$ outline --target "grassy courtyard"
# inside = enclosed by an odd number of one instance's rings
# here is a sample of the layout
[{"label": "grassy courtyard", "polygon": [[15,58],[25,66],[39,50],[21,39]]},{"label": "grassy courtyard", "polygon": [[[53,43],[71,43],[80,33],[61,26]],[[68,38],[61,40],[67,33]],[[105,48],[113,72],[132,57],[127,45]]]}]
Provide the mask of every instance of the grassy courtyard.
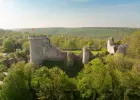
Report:
[{"label": "grassy courtyard", "polygon": [[[79,54],[83,51],[81,50],[71,50],[72,53],[73,51],[73,53],[78,55]],[[92,54],[96,55],[97,53],[101,53],[101,51],[92,51],[91,50]]]}]

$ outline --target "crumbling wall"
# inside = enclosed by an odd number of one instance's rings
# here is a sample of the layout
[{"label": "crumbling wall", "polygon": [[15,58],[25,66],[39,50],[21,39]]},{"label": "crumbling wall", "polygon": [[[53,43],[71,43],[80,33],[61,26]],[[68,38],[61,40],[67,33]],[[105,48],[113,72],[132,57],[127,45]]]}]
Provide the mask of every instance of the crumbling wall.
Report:
[{"label": "crumbling wall", "polygon": [[115,45],[114,40],[112,37],[108,39],[107,44],[107,51],[111,54],[121,53],[125,55],[126,55],[127,48],[127,44]]},{"label": "crumbling wall", "polygon": [[115,50],[114,39],[113,38],[109,38],[107,42],[107,51],[111,54],[115,54]]},{"label": "crumbling wall", "polygon": [[89,62],[89,58],[90,54],[89,56],[89,51],[90,50],[86,49],[86,47],[83,47],[83,53],[82,62],[83,64],[87,64]]},{"label": "crumbling wall", "polygon": [[43,55],[44,53],[44,58],[47,60],[56,61],[65,60],[66,56],[66,52],[62,52],[62,51],[55,47],[51,44],[49,44],[49,47],[44,47],[45,51],[44,49]]},{"label": "crumbling wall", "polygon": [[119,45],[117,50],[116,53],[124,53],[122,54],[126,55],[127,45],[128,44],[121,44],[123,45]]},{"label": "crumbling wall", "polygon": [[32,62],[36,64],[36,65],[40,65],[44,60],[49,61],[60,61],[64,60],[62,61],[68,60],[67,63],[68,61],[68,65],[73,65],[75,59],[76,60],[82,60],[80,61],[84,64],[86,64],[92,59],[94,59],[94,55],[91,53],[89,49],[87,49],[84,47],[80,55],[79,56],[72,53],[63,52],[57,48],[52,45],[48,37],[46,36],[29,36],[28,38],[30,41],[30,62]]},{"label": "crumbling wall", "polygon": [[64,52],[62,52],[51,44],[49,38],[46,36],[29,36],[28,38],[30,41],[30,62],[33,62],[37,65],[41,64],[41,62],[45,61],[43,60],[57,61],[64,60],[66,57],[66,53]]}]

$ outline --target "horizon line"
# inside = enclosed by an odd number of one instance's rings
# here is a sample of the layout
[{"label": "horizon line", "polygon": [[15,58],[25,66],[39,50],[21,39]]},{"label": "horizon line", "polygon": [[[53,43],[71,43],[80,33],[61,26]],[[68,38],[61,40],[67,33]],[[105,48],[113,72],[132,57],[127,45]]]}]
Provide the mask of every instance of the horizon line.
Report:
[{"label": "horizon line", "polygon": [[104,26],[96,27],[92,27],[88,26],[90,27],[86,26],[84,27],[30,27],[26,28],[28,27],[22,28],[7,28],[3,29],[5,28],[0,28],[0,29],[5,30],[14,30],[27,29],[31,29],[34,28],[39,29],[43,28],[41,29],[46,28],[134,28],[139,29],[140,27],[127,27],[121,26],[123,27],[119,26],[121,27],[117,26],[111,26],[113,27],[109,26],[106,26],[102,27]]}]

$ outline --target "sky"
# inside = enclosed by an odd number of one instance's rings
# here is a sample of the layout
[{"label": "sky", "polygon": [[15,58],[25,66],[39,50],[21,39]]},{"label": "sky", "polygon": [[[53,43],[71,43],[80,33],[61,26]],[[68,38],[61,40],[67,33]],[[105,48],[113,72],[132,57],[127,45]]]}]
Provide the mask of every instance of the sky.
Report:
[{"label": "sky", "polygon": [[54,27],[133,27],[140,28],[140,0],[0,0],[0,28],[4,29],[25,28],[29,28]]}]

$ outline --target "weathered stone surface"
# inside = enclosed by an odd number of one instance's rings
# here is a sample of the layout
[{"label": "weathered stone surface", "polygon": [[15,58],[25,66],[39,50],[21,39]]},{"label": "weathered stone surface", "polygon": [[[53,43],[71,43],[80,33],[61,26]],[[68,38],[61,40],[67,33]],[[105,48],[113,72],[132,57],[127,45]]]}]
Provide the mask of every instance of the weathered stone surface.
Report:
[{"label": "weathered stone surface", "polygon": [[53,46],[50,42],[49,38],[46,36],[31,36],[29,37],[28,37],[30,41],[30,62],[32,62],[36,64],[37,66],[43,62],[44,60],[51,61],[58,61],[67,60],[67,64],[69,65],[73,65],[75,59],[76,60],[82,60],[80,61],[84,63],[82,64],[87,64],[90,60],[95,58],[93,54],[90,52],[91,51],[85,48],[83,48],[83,51],[78,55],[76,55],[70,52],[69,53],[65,52],[63,52],[57,48]]},{"label": "weathered stone surface", "polygon": [[78,55],[80,59],[82,59],[83,55],[83,51]]},{"label": "weathered stone surface", "polygon": [[128,44],[121,44],[123,45],[119,45],[117,50],[116,53],[121,53],[125,55],[126,55],[127,45]]},{"label": "weathered stone surface", "polygon": [[115,45],[114,40],[112,37],[108,39],[107,44],[107,51],[111,54],[119,53],[123,53],[125,56],[127,48],[127,44]]},{"label": "weathered stone surface", "polygon": [[112,37],[108,39],[107,44],[107,51],[111,54],[115,54],[115,50],[114,39]]},{"label": "weathered stone surface", "polygon": [[65,60],[66,56],[66,53],[62,52],[60,52],[62,51],[52,45],[50,42],[49,38],[46,36],[31,36],[29,37],[28,37],[30,41],[30,62],[34,62],[37,66],[38,65],[43,61],[45,60],[56,61]]},{"label": "weathered stone surface", "polygon": [[67,52],[67,66],[70,67],[68,66],[73,66],[75,58],[74,60],[74,57],[75,55],[71,52]]},{"label": "weathered stone surface", "polygon": [[8,74],[8,72],[3,72],[3,73],[6,77]]},{"label": "weathered stone surface", "polygon": [[90,57],[90,53],[88,49],[85,48],[87,47],[83,47],[83,55],[82,62],[83,64],[87,64],[89,61]]}]

